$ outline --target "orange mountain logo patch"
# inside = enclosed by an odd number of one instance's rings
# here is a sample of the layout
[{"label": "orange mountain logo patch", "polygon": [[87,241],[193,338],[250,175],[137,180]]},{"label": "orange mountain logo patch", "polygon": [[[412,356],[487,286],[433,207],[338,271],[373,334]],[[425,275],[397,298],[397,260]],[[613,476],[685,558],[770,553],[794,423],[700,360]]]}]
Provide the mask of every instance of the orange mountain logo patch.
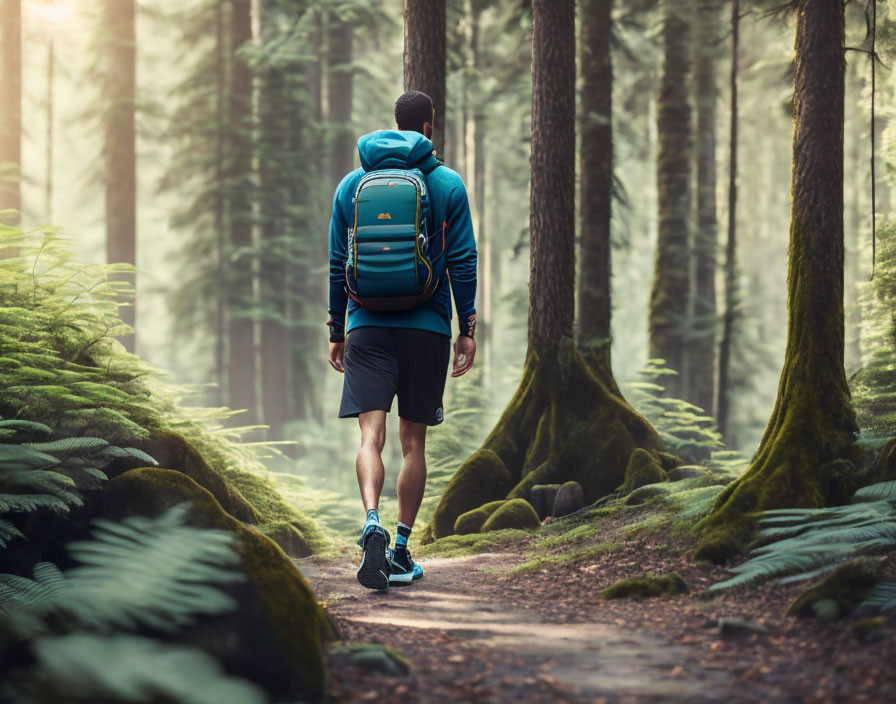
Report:
[{"label": "orange mountain logo patch", "polygon": [[387,220],[385,219],[391,220],[391,215],[387,212],[382,212],[384,213],[380,213],[377,217],[378,220]]}]

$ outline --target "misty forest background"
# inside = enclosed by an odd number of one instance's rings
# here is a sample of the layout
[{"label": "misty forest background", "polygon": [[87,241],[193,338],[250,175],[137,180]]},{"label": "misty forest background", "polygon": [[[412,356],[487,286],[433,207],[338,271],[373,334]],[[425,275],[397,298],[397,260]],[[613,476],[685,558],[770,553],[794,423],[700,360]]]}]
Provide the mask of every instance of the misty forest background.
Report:
[{"label": "misty forest background", "polygon": [[[479,253],[477,360],[471,373],[447,383],[445,421],[428,435],[428,487],[412,538],[416,557],[446,556],[427,575],[450,580],[452,557],[502,548],[526,561],[480,584],[502,592],[508,574],[531,601],[556,603],[531,586],[564,579],[565,610],[602,609],[615,596],[677,594],[653,614],[689,610],[689,632],[715,653],[696,601],[752,614],[813,615],[822,620],[896,605],[896,202],[896,7],[888,2],[712,0],[465,0],[456,2],[320,0],[0,0],[0,648],[0,696],[19,701],[276,701],[319,699],[345,671],[333,642],[341,609],[365,608],[355,595],[327,595],[325,577],[350,568],[362,514],[355,477],[356,423],[336,419],[343,378],[327,365],[327,233],[334,187],[357,163],[357,137],[393,125],[393,100],[408,87],[427,90],[436,103],[435,147],[468,186]],[[814,648],[836,641],[794,630],[779,667],[825,689]],[[380,514],[394,526],[400,447],[392,418],[384,458],[388,474]],[[426,641],[415,662],[435,657],[449,685],[471,673]],[[867,657],[843,691],[889,684]],[[885,656],[896,642],[884,616],[870,624]],[[839,656],[861,658],[868,651],[836,645]],[[776,578],[781,592],[746,591]]]},{"label": "misty forest background", "polygon": [[[136,313],[136,337],[123,338],[128,346],[190,391],[187,404],[245,409],[227,423],[271,426],[248,439],[296,441],[272,467],[304,476],[313,487],[354,495],[353,424],[335,419],[342,381],[326,364],[326,235],[333,191],[341,176],[358,165],[356,138],[372,130],[393,127],[393,99],[402,92],[403,23],[401,2],[129,2],[83,3],[62,1],[21,3],[21,180],[4,193],[4,207],[20,209],[23,229],[58,224],[83,262],[131,262],[137,265],[137,297],[125,320]],[[612,214],[612,361],[617,381],[637,408],[641,382],[657,382],[715,419],[724,398],[724,444],[750,456],[772,411],[784,350],[793,73],[792,26],[761,3],[743,3],[739,25],[737,142],[742,145],[736,183],[739,207],[730,223],[731,13],[728,5],[703,1],[694,17],[671,17],[679,48],[664,72],[663,13],[685,10],[645,0],[615,8],[612,39],[614,176]],[[526,351],[531,15],[523,2],[470,0],[448,4],[443,158],[468,184],[480,256],[479,349],[473,374],[447,384],[447,422],[431,432],[429,498],[464,456],[477,448],[516,387]],[[855,385],[880,344],[871,271],[870,64],[867,54],[847,51],[845,130],[845,240],[846,370]],[[671,214],[658,209],[656,169],[671,169],[692,206],[678,220],[674,305],[663,313],[680,318],[673,343],[681,356],[652,366],[676,370],[676,376],[642,372],[663,345],[649,336],[658,224]],[[885,71],[877,81],[876,149],[885,172],[894,85]],[[861,48],[870,42],[862,6],[847,6],[847,45]],[[658,112],[658,101],[671,80],[677,87],[682,119]],[[13,6],[6,0],[3,18],[6,71],[12,71]],[[14,161],[15,110],[4,110],[4,161]],[[720,390],[718,360],[726,310],[734,315],[725,339],[731,355]],[[681,145],[674,163],[656,161],[664,129]],[[877,208],[885,214],[891,201],[886,174],[877,181]],[[724,247],[731,227],[737,231],[736,261],[727,264]],[[398,468],[397,442],[389,442],[387,467]],[[878,245],[887,243],[890,225],[878,219]],[[732,296],[726,296],[726,271],[731,271]],[[889,27],[886,4],[878,23]]]}]

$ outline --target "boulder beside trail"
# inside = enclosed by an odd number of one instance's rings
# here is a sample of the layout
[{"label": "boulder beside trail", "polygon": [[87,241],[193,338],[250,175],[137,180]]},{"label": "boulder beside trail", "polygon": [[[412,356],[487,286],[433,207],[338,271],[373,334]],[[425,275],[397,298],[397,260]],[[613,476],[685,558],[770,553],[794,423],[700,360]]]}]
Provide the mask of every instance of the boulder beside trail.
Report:
[{"label": "boulder beside trail", "polygon": [[481,532],[486,532],[504,529],[524,529],[537,528],[542,524],[533,507],[526,501],[522,499],[512,499],[503,503],[488,519],[482,527]]},{"label": "boulder beside trail", "polygon": [[584,492],[580,484],[574,481],[569,481],[560,486],[555,497],[551,514],[553,518],[557,518],[568,515],[579,510],[585,506]]},{"label": "boulder beside trail", "polygon": [[555,498],[562,484],[543,484],[539,485],[534,485],[530,491],[529,500],[541,520],[552,514]]},{"label": "boulder beside trail", "polygon": [[317,699],[323,695],[326,679],[323,645],[333,637],[332,627],[303,575],[278,545],[255,529],[245,525],[227,513],[212,494],[182,472],[153,468],[137,468],[109,480],[97,516],[114,520],[136,515],[154,517],[175,505],[187,502],[192,506],[186,518],[189,525],[228,531],[236,536],[235,547],[245,579],[227,586],[226,591],[239,606],[235,611],[205,618],[184,630],[179,640],[198,647],[220,660],[229,673],[254,681],[279,700]]}]

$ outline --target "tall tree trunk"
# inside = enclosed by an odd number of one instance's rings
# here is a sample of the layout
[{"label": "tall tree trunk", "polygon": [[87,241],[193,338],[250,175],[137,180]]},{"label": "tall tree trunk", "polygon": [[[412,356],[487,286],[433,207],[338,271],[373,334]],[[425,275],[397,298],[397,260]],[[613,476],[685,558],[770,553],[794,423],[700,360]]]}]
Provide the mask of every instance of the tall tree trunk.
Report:
[{"label": "tall tree trunk", "polygon": [[[260,230],[259,275],[261,306],[261,386],[263,422],[270,427],[268,439],[281,439],[282,425],[287,421],[288,385],[288,335],[285,299],[287,295],[287,262],[289,258],[284,236],[285,183],[286,176],[284,158],[287,149],[284,119],[284,76],[279,66],[268,65],[261,76],[258,100],[259,126],[257,156],[259,167],[260,188],[259,193],[261,226]],[[270,41],[276,37],[276,6],[270,7],[263,5],[260,17],[262,41]]]},{"label": "tall tree trunk", "polygon": [[786,348],[776,404],[757,451],[746,473],[720,495],[712,513],[700,524],[706,533],[694,557],[719,561],[743,549],[755,531],[754,512],[779,508],[824,506],[847,501],[852,492],[857,427],[843,364],[844,344],[843,277],[844,256],[843,227],[844,17],[844,0],[798,0],[797,11],[791,216],[788,276],[788,323]]},{"label": "tall tree trunk", "polygon": [[[20,185],[21,143],[21,80],[22,74],[21,51],[21,0],[0,0],[0,62],[0,75],[4,88],[4,96],[3,107],[0,111],[0,210],[9,209],[19,211],[21,207]],[[19,217],[6,217],[5,221],[10,224],[15,224]]]},{"label": "tall tree trunk", "polygon": [[738,139],[738,78],[740,9],[738,0],[731,0],[731,52],[729,157],[728,223],[724,277],[725,285],[725,306],[719,350],[719,375],[717,391],[716,412],[717,425],[721,434],[731,443],[729,424],[731,392],[731,356],[738,299],[738,274],[736,256],[737,173]]},{"label": "tall tree trunk", "polygon": [[693,142],[690,97],[691,59],[690,0],[664,0],[664,58],[657,116],[658,142],[657,173],[658,197],[658,239],[649,315],[649,354],[651,358],[663,358],[666,366],[679,372],[666,382],[666,395],[682,398],[688,388],[687,373],[688,314],[691,292],[689,230],[691,207],[691,157]]},{"label": "tall tree trunk", "polygon": [[333,190],[346,173],[352,170],[356,148],[356,138],[352,123],[353,81],[354,70],[352,65],[353,53],[353,38],[355,22],[342,19],[330,13],[328,24],[328,87],[329,121],[334,133],[330,158]]},{"label": "tall tree trunk", "polygon": [[228,378],[229,404],[233,409],[247,409],[247,416],[240,416],[245,423],[256,423],[256,377],[253,314],[252,257],[249,253],[252,246],[252,213],[250,176],[252,163],[252,146],[250,134],[253,95],[252,74],[245,61],[237,56],[239,49],[252,39],[251,0],[232,0],[230,55],[231,67],[231,88],[229,98],[229,131],[228,208],[231,272],[228,306],[229,312],[228,336],[229,340]]},{"label": "tall tree trunk", "polygon": [[583,80],[581,97],[580,226],[580,270],[578,296],[578,346],[587,361],[597,368],[611,371],[611,216],[613,181],[612,111],[612,66],[610,53],[612,0],[585,0],[582,5],[580,67]]},{"label": "tall tree trunk", "polygon": [[580,482],[587,502],[607,494],[622,484],[628,461],[637,447],[647,447],[648,462],[656,463],[659,439],[650,425],[610,389],[603,376],[588,366],[573,344],[575,297],[575,0],[533,0],[532,121],[530,213],[530,284],[528,354],[519,388],[484,445],[456,471],[423,535],[424,543],[453,533],[457,517],[490,501],[506,498],[529,498],[534,485],[572,480]]},{"label": "tall tree trunk", "polygon": [[715,396],[715,347],[717,323],[716,288],[715,284],[717,240],[716,193],[716,104],[718,93],[716,82],[716,63],[720,33],[719,28],[720,12],[717,0],[699,0],[696,9],[695,25],[696,33],[694,60],[694,83],[696,98],[696,227],[694,235],[694,252],[695,274],[691,343],[688,353],[688,375],[689,387],[686,396],[690,402],[700,407],[709,415],[713,415]]},{"label": "tall tree trunk", "polygon": [[[136,264],[136,174],[135,129],[136,43],[135,32],[135,0],[106,0],[103,32],[109,38],[106,52],[107,100],[109,104],[105,116],[105,189],[107,262]],[[121,308],[121,319],[130,326],[135,327],[136,295],[132,306]],[[134,352],[135,335],[127,335],[121,339],[128,350]],[[116,275],[122,278],[136,285],[133,275]]]},{"label": "tall tree trunk", "polygon": [[444,149],[446,48],[446,17],[445,0],[405,0],[404,9],[404,90],[419,90],[429,95],[433,102],[435,113],[432,141],[440,158]]},{"label": "tall tree trunk", "polygon": [[223,131],[227,122],[225,55],[227,50],[224,26],[225,0],[217,0],[215,7],[215,69],[216,85],[215,112],[216,116],[214,146],[215,151],[214,174],[215,183],[213,220],[215,231],[216,256],[215,321],[215,351],[214,356],[216,385],[215,390],[216,405],[221,406],[226,405],[227,363],[226,353],[228,332],[227,327],[226,283],[229,279],[227,229],[225,225],[226,215],[226,203],[222,189],[225,171],[224,166],[224,144]]}]

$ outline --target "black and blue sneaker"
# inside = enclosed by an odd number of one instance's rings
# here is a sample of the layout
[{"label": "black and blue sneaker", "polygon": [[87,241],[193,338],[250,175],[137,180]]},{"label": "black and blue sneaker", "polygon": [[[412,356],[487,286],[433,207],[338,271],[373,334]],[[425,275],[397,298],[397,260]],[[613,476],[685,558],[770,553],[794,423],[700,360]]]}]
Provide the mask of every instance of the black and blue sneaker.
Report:
[{"label": "black and blue sneaker", "polygon": [[387,589],[389,585],[389,564],[386,553],[387,547],[390,541],[390,535],[384,528],[377,523],[369,521],[364,526],[361,537],[358,542],[363,551],[361,564],[357,573],[357,578],[360,584],[368,589],[381,590]]},{"label": "black and blue sneaker", "polygon": [[387,561],[390,573],[388,578],[390,584],[408,584],[423,577],[423,571],[421,567],[415,563],[411,557],[410,553],[407,549],[399,550],[387,549]]}]

